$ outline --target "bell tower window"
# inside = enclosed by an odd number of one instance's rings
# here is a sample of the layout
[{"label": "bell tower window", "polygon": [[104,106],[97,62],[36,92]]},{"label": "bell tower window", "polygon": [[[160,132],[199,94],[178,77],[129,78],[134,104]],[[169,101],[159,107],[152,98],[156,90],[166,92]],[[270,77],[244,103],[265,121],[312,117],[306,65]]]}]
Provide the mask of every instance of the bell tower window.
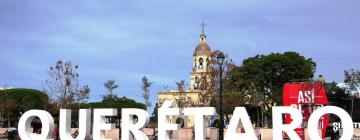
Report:
[{"label": "bell tower window", "polygon": [[203,69],[203,58],[200,58],[199,60],[199,64],[198,69]]},{"label": "bell tower window", "polygon": [[206,68],[209,69],[210,67],[210,61],[208,57],[206,60]]},{"label": "bell tower window", "polygon": [[195,69],[197,66],[197,60],[195,58],[194,63],[195,61],[194,66]]},{"label": "bell tower window", "polygon": [[195,77],[194,89],[199,89],[200,79],[197,77]]}]

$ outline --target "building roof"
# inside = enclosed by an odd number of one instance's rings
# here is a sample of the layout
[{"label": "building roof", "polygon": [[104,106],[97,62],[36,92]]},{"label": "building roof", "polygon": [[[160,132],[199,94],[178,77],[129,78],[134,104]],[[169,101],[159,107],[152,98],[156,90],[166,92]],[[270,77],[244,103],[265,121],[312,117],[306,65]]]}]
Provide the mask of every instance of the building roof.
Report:
[{"label": "building roof", "polygon": [[211,50],[209,46],[208,47],[207,43],[200,43],[196,48],[194,52],[194,55],[201,55],[202,54],[211,55]]},{"label": "building roof", "polygon": [[201,34],[200,37],[200,42],[197,46],[194,52],[194,56],[197,55],[203,55],[203,54],[207,55],[211,55],[211,50],[207,43],[206,42],[206,36],[205,34]]}]

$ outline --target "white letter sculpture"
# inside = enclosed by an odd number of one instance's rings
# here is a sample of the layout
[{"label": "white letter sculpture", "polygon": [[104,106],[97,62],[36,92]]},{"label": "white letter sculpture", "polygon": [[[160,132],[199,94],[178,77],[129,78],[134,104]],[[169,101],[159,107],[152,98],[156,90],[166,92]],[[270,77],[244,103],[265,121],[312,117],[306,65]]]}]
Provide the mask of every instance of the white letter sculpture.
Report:
[{"label": "white letter sculpture", "polygon": [[[286,132],[290,139],[295,140],[300,140],[300,139],[299,135],[293,130],[295,129],[301,125],[302,121],[302,115],[300,111],[298,109],[290,107],[273,107],[272,111],[273,121],[273,140],[281,140],[283,139],[283,135],[282,133],[283,131]],[[282,114],[290,114],[291,118],[292,118],[292,122],[289,124],[284,125],[282,120],[283,120]]]},{"label": "white letter sculpture", "polygon": [[162,106],[158,109],[158,139],[161,140],[169,140],[169,134],[168,130],[177,130],[179,129],[179,125],[178,124],[174,124],[168,123],[169,121],[169,117],[167,116],[174,115],[180,115],[180,109],[178,108],[169,108],[173,105],[171,104],[175,101],[165,101]]},{"label": "white letter sculpture", "polygon": [[105,116],[116,116],[117,114],[117,110],[115,109],[94,109],[93,118],[94,119],[93,126],[93,139],[96,140],[112,140],[110,139],[105,139],[104,129],[105,130],[110,130],[114,128],[115,128],[114,124],[106,124],[105,121]]},{"label": "white letter sculpture", "polygon": [[184,115],[191,116],[189,115],[194,115],[195,117],[195,140],[204,140],[206,137],[204,132],[205,132],[206,123],[205,123],[204,119],[204,115],[214,115],[215,113],[215,108],[211,107],[203,107],[201,108],[185,108],[184,111]]},{"label": "white letter sculpture", "polygon": [[348,114],[347,112],[342,109],[338,107],[332,106],[324,106],[326,107],[322,107],[314,111],[311,115],[308,122],[308,130],[309,136],[311,139],[312,140],[322,140],[322,139],[319,135],[319,133],[315,133],[313,132],[318,132],[318,123],[320,118],[324,115],[329,113],[337,115],[340,118],[343,125],[343,133],[340,139],[341,140],[348,140],[352,139],[354,130],[353,125],[352,119]]},{"label": "white letter sculpture", "polygon": [[[236,107],[234,111],[234,113],[230,121],[228,129],[225,136],[225,140],[242,139],[252,140],[256,140],[258,139],[257,137],[250,121],[250,119],[246,110],[244,107]],[[245,131],[245,133],[238,133],[236,132],[240,119],[241,121]]]},{"label": "white letter sculpture", "polygon": [[[149,139],[146,134],[142,131],[139,129],[145,128],[143,127],[149,123],[149,115],[145,110],[137,109],[128,109],[124,108],[126,109],[122,109],[122,114],[121,112],[122,118],[122,123],[121,140],[129,140],[133,138],[131,137],[130,136],[130,132],[131,132],[136,140],[149,140]],[[134,120],[134,116],[137,116],[137,121],[135,124]]]},{"label": "white letter sculpture", "polygon": [[[52,134],[54,125],[54,121],[52,116],[47,112],[42,110],[30,110],[25,113],[22,116],[19,121],[18,127],[19,135],[22,140],[52,140]],[[40,120],[42,124],[41,134],[37,134],[33,133],[32,132],[31,124],[32,120],[36,117],[40,118]]]},{"label": "white letter sculpture", "polygon": [[76,138],[73,138],[71,132],[70,133],[71,125],[71,110],[67,109],[60,109],[60,122],[59,131],[60,137],[61,139],[72,140],[83,140],[89,137],[90,135],[91,113],[91,110],[89,109],[80,109],[79,114],[79,123],[78,134]]}]

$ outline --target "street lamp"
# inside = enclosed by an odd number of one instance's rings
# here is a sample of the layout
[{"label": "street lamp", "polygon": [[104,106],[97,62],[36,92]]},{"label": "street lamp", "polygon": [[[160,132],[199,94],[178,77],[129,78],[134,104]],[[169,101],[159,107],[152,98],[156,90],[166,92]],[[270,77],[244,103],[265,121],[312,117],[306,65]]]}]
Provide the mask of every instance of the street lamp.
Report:
[{"label": "street lamp", "polygon": [[219,97],[219,116],[220,114],[219,123],[219,137],[218,135],[219,140],[223,140],[224,136],[224,120],[223,103],[223,84],[222,80],[223,70],[222,66],[224,62],[225,57],[223,53],[219,53],[217,56],[217,63],[219,66],[220,85],[219,86],[220,90]]}]

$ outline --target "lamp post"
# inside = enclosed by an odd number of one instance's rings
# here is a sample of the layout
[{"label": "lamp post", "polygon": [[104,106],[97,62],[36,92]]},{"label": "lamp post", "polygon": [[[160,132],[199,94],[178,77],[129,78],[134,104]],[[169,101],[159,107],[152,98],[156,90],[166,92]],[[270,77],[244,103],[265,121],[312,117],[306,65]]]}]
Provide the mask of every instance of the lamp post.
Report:
[{"label": "lamp post", "polygon": [[220,76],[219,74],[220,81],[219,90],[220,90],[219,97],[219,116],[220,114],[219,123],[219,134],[218,138],[219,140],[223,140],[224,138],[224,120],[223,103],[223,80],[222,82],[223,68],[222,68],[224,61],[225,57],[223,53],[221,53],[217,55],[217,63],[219,66],[219,72]]}]

